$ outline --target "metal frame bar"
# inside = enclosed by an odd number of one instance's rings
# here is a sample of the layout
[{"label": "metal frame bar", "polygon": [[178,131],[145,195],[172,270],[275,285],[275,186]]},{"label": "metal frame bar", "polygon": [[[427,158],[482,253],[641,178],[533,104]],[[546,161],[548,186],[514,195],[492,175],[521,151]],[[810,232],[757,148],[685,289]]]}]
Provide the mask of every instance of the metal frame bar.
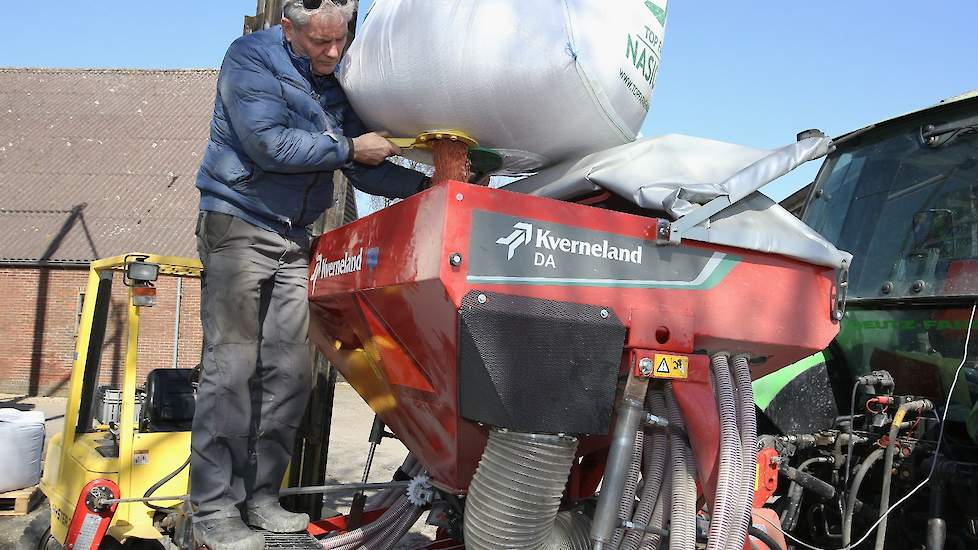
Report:
[{"label": "metal frame bar", "polygon": [[[394,481],[390,482],[370,483],[362,483],[316,486],[287,488],[280,491],[280,496],[316,494],[322,494],[347,491],[352,492],[371,490],[383,490],[397,488],[407,488],[411,481]],[[179,496],[155,496],[136,498],[103,499],[99,501],[100,505],[139,503],[162,501],[186,501],[190,495],[183,495]]]}]

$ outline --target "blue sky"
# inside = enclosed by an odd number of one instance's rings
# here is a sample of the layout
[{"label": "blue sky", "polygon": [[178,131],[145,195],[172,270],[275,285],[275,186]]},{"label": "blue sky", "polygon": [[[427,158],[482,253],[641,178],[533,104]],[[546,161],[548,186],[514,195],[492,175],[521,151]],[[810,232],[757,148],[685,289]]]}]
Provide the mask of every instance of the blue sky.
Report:
[{"label": "blue sky", "polygon": [[[790,142],[798,130],[815,127],[834,135],[978,87],[978,57],[974,40],[974,22],[978,17],[978,3],[973,0],[821,2],[674,0],[670,3],[668,25],[657,87],[643,133],[648,136],[677,132],[763,147],[773,147]],[[256,0],[168,0],[164,2],[86,2],[82,8],[67,2],[35,2],[0,33],[0,66],[185,68],[218,67],[228,43],[241,33],[244,15],[254,13]],[[817,166],[805,167],[766,188],[769,194],[779,199],[813,178]]]}]

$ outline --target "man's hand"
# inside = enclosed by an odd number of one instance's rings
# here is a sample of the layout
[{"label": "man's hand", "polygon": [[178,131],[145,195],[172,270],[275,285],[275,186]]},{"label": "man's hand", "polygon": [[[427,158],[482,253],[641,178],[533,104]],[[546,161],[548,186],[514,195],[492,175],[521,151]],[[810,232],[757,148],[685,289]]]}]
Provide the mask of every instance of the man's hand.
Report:
[{"label": "man's hand", "polygon": [[371,132],[352,139],[353,143],[354,153],[353,161],[374,166],[381,164],[388,157],[401,154],[401,149],[385,138],[389,135],[387,132]]}]

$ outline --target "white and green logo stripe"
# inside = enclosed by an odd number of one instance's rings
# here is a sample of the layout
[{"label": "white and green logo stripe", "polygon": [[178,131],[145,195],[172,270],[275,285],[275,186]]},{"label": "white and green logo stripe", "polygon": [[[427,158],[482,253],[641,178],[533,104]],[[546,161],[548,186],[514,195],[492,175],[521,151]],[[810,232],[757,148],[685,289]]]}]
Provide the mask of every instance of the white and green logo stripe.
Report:
[{"label": "white and green logo stripe", "polygon": [[[736,256],[707,249],[685,246],[661,245],[652,240],[577,226],[516,217],[494,212],[477,210],[473,212],[467,281],[476,284],[537,285],[704,290],[715,287],[742,259]],[[655,234],[654,220],[650,220],[647,234]]]},{"label": "white and green logo stripe", "polygon": [[718,252],[715,252],[695,278],[689,281],[642,279],[577,278],[537,276],[491,276],[469,275],[466,280],[471,283],[515,285],[590,286],[599,287],[676,289],[697,290],[708,290],[718,285],[740,261],[739,257]]}]

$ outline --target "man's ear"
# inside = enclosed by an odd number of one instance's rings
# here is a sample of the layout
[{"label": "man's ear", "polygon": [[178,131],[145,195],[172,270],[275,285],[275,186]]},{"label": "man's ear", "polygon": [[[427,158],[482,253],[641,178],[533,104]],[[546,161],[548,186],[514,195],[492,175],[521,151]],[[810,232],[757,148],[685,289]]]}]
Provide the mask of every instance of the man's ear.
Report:
[{"label": "man's ear", "polygon": [[283,18],[280,22],[287,40],[291,43],[293,40],[293,36],[295,31],[295,27],[289,19]]}]

